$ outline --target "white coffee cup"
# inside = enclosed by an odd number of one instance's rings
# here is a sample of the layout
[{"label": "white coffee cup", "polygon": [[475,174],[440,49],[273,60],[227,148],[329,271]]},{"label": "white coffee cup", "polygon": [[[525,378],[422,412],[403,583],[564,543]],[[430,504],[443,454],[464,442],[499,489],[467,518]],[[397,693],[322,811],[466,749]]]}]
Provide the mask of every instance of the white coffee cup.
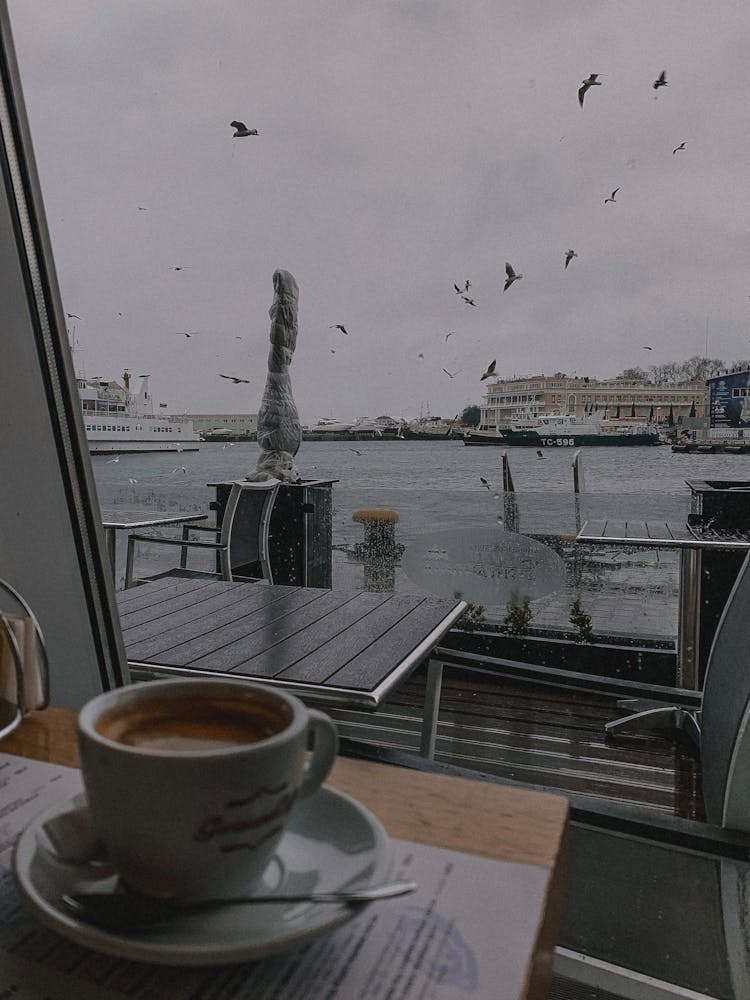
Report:
[{"label": "white coffee cup", "polygon": [[[177,679],[134,684],[96,696],[81,709],[78,719],[78,740],[83,780],[93,824],[118,872],[128,885],[146,894],[183,898],[239,894],[250,892],[269,864],[297,799],[313,793],[327,777],[337,752],[337,731],[329,717],[277,688],[249,682],[206,679]],[[311,736],[313,741],[311,755],[306,754]]]}]

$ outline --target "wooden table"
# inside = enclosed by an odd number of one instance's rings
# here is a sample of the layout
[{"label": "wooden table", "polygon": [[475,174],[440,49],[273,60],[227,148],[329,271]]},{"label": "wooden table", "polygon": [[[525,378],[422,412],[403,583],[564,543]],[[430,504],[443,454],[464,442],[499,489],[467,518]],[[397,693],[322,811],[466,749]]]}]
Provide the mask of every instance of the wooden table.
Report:
[{"label": "wooden table", "polygon": [[[379,817],[390,836],[500,860],[541,866],[549,872],[546,906],[540,915],[523,998],[542,1000],[547,994],[564,899],[567,857],[568,803],[562,796],[436,774],[425,773],[339,757],[327,783],[361,801]],[[0,750],[58,764],[78,766],[75,738],[75,712],[53,708],[30,714],[10,737],[0,743]],[[498,899],[498,912],[485,914],[501,934],[504,920],[513,918],[503,910],[503,899]]]},{"label": "wooden table", "polygon": [[109,555],[113,576],[116,575],[117,532],[121,530],[130,531],[137,529],[179,524],[189,522],[206,520],[209,515],[198,513],[160,513],[150,508],[130,508],[117,506],[113,508],[107,507],[101,508],[102,523],[105,533],[106,546]]},{"label": "wooden table", "polygon": [[[117,595],[127,660],[132,669],[161,675],[214,676],[260,680],[283,687],[299,696],[326,704],[373,710],[426,659],[467,607],[465,602],[428,596],[369,592],[352,589],[333,590],[223,581],[209,577],[189,578],[165,577]],[[421,741],[422,754],[431,757],[434,751],[443,663],[430,660]]]},{"label": "wooden table", "polygon": [[701,596],[701,563],[703,550],[746,551],[750,548],[750,533],[703,529],[675,522],[628,520],[587,520],[576,536],[577,543],[605,546],[665,548],[674,548],[680,550],[680,567],[678,625],[678,666],[681,686],[694,690],[699,689],[700,608]]}]

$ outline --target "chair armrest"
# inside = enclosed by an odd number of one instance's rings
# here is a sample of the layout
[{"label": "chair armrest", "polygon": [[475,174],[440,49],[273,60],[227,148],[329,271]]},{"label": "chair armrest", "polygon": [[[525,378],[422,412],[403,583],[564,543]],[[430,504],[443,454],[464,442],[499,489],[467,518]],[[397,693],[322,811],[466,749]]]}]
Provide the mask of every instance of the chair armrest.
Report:
[{"label": "chair armrest", "polygon": [[128,536],[128,545],[135,541],[143,541],[158,544],[195,547],[199,548],[214,549],[223,549],[228,546],[218,542],[207,542],[189,539],[177,538],[166,538],[157,536],[140,534],[133,533]]},{"label": "chair armrest", "polygon": [[183,525],[182,532],[184,538],[188,538],[187,534],[189,531],[210,532],[217,534],[222,530],[218,526],[212,525],[188,524],[187,523]]},{"label": "chair armrest", "polygon": [[440,646],[434,650],[433,658],[448,666],[457,667],[467,671],[511,678],[535,683],[599,693],[616,697],[643,698],[668,705],[674,704],[689,710],[700,710],[702,703],[702,693],[687,689],[634,682],[622,679],[572,671],[565,669],[532,664]]}]

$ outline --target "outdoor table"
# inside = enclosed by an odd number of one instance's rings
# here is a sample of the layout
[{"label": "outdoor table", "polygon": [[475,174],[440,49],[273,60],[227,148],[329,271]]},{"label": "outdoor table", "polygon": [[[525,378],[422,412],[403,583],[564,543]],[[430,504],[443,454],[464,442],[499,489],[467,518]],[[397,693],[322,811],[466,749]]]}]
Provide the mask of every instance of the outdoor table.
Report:
[{"label": "outdoor table", "polygon": [[[339,757],[326,784],[359,800],[378,817],[391,837],[525,866],[523,872],[546,871],[547,890],[535,920],[534,928],[522,945],[528,958],[526,981],[518,1000],[542,1000],[547,994],[564,899],[567,862],[568,802],[558,795]],[[78,767],[74,712],[53,707],[27,716],[17,730],[0,745],[0,751],[60,765]],[[475,915],[486,927],[494,928],[502,949],[504,929],[516,916],[501,892],[492,911]],[[506,995],[499,983],[497,996]]]},{"label": "outdoor table", "polygon": [[[351,588],[333,589],[271,585],[259,582],[225,582],[206,576],[187,578],[166,576],[116,595],[126,653],[130,668],[160,675],[217,676],[262,681],[281,686],[295,694],[326,704],[373,710],[425,660],[467,608],[465,601],[410,594],[374,593]],[[431,758],[434,750],[442,677],[442,662],[429,660],[420,752]]]},{"label": "outdoor table", "polygon": [[150,508],[125,508],[119,507],[101,507],[102,523],[105,532],[106,548],[109,556],[113,577],[116,573],[116,556],[117,532],[121,530],[131,531],[136,529],[178,524],[189,522],[206,520],[209,515],[198,513],[160,513]]},{"label": "outdoor table", "polygon": [[658,521],[622,520],[587,520],[574,539],[577,543],[601,546],[672,548],[680,550],[680,593],[678,615],[678,665],[681,686],[693,690],[699,689],[699,662],[701,582],[701,562],[703,550],[747,551],[750,547],[750,532],[719,530],[695,527],[682,523]]}]

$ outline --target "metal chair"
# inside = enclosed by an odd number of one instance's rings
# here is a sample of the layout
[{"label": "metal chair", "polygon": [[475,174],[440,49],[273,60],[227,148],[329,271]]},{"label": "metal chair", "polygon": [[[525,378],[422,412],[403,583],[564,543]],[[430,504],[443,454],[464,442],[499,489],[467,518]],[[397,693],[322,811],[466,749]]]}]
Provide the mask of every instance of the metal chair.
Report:
[{"label": "metal chair", "polygon": [[[126,559],[125,590],[143,581],[134,577],[135,546],[139,542],[147,542],[154,545],[178,546],[181,550],[179,568],[169,571],[170,575],[218,576],[222,580],[231,581],[239,576],[236,569],[250,567],[250,573],[240,574],[239,578],[261,580],[273,584],[273,576],[269,560],[268,549],[269,526],[274,503],[281,483],[277,480],[254,482],[238,480],[232,484],[220,525],[184,524],[181,538],[164,538],[135,533],[129,534]],[[191,548],[202,550],[215,550],[219,567],[216,573],[187,569],[188,552]],[[190,532],[208,532],[214,534],[216,541],[201,541],[190,537]],[[259,574],[252,569],[257,566],[261,569]],[[150,579],[167,574],[154,574]]]}]

